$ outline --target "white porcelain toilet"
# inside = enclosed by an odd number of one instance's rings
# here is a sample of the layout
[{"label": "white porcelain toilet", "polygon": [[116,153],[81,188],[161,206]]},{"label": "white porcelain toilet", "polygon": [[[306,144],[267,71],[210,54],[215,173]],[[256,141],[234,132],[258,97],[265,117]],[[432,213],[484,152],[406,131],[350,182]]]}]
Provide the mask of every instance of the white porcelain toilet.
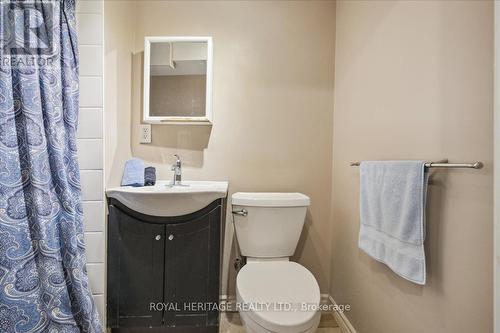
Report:
[{"label": "white porcelain toilet", "polygon": [[232,204],[233,218],[237,241],[242,255],[247,258],[247,264],[238,272],[236,286],[238,309],[247,333],[312,333],[316,331],[320,320],[319,306],[320,302],[320,292],[318,284],[312,273],[297,263],[289,261],[295,250],[302,230],[310,200],[308,196],[298,193],[239,193],[232,194]]}]

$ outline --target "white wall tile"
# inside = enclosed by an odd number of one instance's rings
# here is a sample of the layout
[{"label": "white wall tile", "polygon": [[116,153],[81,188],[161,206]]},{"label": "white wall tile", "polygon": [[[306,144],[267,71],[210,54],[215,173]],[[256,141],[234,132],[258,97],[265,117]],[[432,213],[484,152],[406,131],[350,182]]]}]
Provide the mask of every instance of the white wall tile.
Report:
[{"label": "white wall tile", "polygon": [[96,14],[81,13],[77,15],[77,19],[78,39],[80,45],[102,45],[103,23],[102,15]]},{"label": "white wall tile", "polygon": [[77,136],[79,138],[103,138],[103,124],[102,109],[96,108],[80,108],[79,115],[79,120]]},{"label": "white wall tile", "polygon": [[103,160],[102,162],[103,154],[102,139],[77,139],[77,144],[79,163],[81,170],[93,170],[102,169],[103,165]]},{"label": "white wall tile", "polygon": [[87,258],[88,262],[87,267],[90,283],[97,309],[100,315],[102,324],[105,325],[106,318],[105,299],[105,245],[105,217],[103,197],[103,174],[102,170],[103,166],[102,158],[103,152],[103,83],[102,79],[103,73],[103,4],[102,0],[78,0],[77,5],[77,23],[80,59],[80,108],[78,132],[77,131],[79,159],[81,171],[81,177],[84,219]]},{"label": "white wall tile", "polygon": [[85,243],[87,259],[87,263],[103,263],[105,256],[104,257],[105,250],[104,233],[100,232],[85,232]]},{"label": "white wall tile", "polygon": [[82,204],[83,208],[84,218],[84,227],[85,231],[105,231],[104,224],[105,219],[104,204],[102,201],[84,201]]},{"label": "white wall tile", "polygon": [[102,77],[80,77],[80,107],[102,107],[102,98],[103,90],[102,81]]},{"label": "white wall tile", "polygon": [[77,3],[76,8],[76,12],[79,13],[86,13],[101,14],[102,12],[102,5],[103,7],[102,1],[96,0],[78,0]]},{"label": "white wall tile", "polygon": [[93,295],[93,298],[99,314],[100,319],[102,324],[104,324],[106,318],[105,317],[105,308],[104,295],[100,294],[102,295]]},{"label": "white wall tile", "polygon": [[85,201],[92,200],[98,201],[103,199],[103,175],[102,170],[81,170],[82,199]]},{"label": "white wall tile", "polygon": [[87,263],[87,268],[88,276],[91,287],[92,293],[95,294],[103,294],[105,289],[104,286],[105,286],[104,279],[105,279],[104,274],[105,270],[104,269],[104,264],[100,263],[92,264],[94,263],[89,263],[88,265]]},{"label": "white wall tile", "polygon": [[80,76],[101,76],[103,73],[103,65],[102,46],[96,45],[79,45],[80,62],[79,64]]}]

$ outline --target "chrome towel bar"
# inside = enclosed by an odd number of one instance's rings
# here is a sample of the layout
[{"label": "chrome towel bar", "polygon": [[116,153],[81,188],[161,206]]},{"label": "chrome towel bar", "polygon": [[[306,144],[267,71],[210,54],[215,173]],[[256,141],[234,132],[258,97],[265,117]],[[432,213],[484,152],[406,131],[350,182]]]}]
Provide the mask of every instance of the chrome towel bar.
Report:
[{"label": "chrome towel bar", "polygon": [[[425,163],[425,167],[430,168],[465,168],[476,169],[480,169],[483,167],[483,163],[479,161],[477,161],[473,163],[448,163],[447,160],[445,161],[433,162],[429,162]],[[361,162],[350,162],[350,166],[359,166]]]}]

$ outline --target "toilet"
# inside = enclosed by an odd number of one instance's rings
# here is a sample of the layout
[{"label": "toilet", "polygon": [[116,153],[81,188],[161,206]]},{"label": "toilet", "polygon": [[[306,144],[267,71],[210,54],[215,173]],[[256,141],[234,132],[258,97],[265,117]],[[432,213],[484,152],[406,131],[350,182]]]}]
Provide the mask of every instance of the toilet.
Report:
[{"label": "toilet", "polygon": [[304,224],[307,208],[310,203],[309,197],[300,193],[257,193],[239,192],[232,195],[232,209],[236,238],[242,255],[246,257],[246,263],[238,273],[236,283],[237,305],[239,313],[247,333],[314,333],[320,322],[320,292],[318,284],[312,273],[299,264],[288,260],[294,253]]}]

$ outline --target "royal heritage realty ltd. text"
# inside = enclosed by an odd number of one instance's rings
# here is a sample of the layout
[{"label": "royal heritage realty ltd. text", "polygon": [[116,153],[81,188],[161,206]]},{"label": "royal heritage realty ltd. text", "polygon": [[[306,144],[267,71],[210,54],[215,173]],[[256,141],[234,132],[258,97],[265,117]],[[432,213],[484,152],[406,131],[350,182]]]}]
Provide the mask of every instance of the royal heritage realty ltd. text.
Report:
[{"label": "royal heritage realty ltd. text", "polygon": [[186,312],[228,311],[237,311],[241,312],[254,311],[292,312],[307,311],[327,311],[346,312],[350,311],[351,307],[349,304],[323,304],[299,303],[275,302],[257,302],[253,303],[245,302],[243,303],[239,302],[233,303],[195,302],[151,302],[149,305],[149,311]]}]

